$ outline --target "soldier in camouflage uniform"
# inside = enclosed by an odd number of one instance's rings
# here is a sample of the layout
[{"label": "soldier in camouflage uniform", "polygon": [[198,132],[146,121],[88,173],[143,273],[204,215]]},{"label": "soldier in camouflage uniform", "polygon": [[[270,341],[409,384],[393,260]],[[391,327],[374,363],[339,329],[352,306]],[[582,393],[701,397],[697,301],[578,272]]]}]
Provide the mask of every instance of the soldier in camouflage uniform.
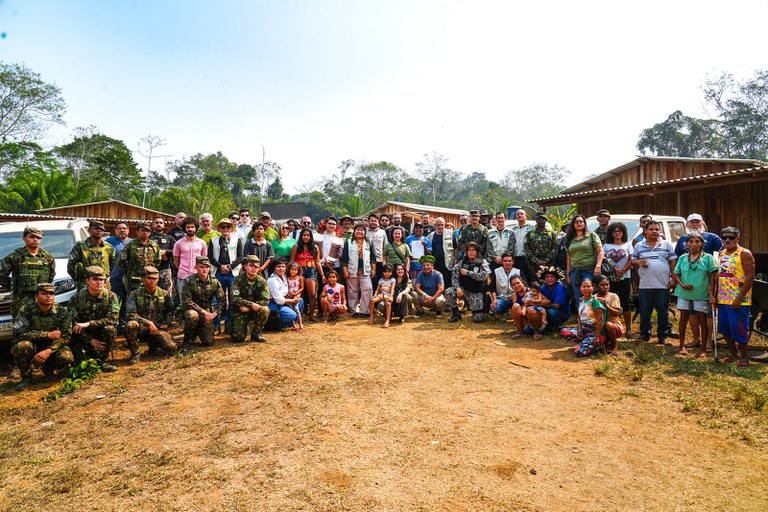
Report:
[{"label": "soldier in camouflage uniform", "polygon": [[526,234],[524,246],[525,250],[526,260],[530,271],[530,275],[534,276],[542,266],[554,266],[559,249],[559,241],[556,233],[546,227],[546,215],[542,212],[538,212],[535,217],[536,227]]},{"label": "soldier in camouflage uniform", "polygon": [[34,302],[34,298],[36,287],[39,283],[51,283],[55,276],[55,260],[52,254],[40,248],[42,237],[42,231],[35,227],[25,227],[22,238],[26,246],[16,249],[0,261],[0,288],[11,288],[13,301],[11,308],[12,315],[15,318],[23,302]]},{"label": "soldier in camouflage uniform", "polygon": [[268,341],[261,334],[269,316],[268,304],[270,297],[266,281],[257,273],[260,266],[260,259],[254,255],[244,257],[244,270],[235,279],[232,286],[233,306],[233,325],[232,340],[236,342],[242,342],[246,339],[249,329],[252,330],[251,340],[261,342]]},{"label": "soldier in camouflage uniform", "polygon": [[73,332],[70,345],[77,361],[92,359],[98,360],[103,372],[112,372],[118,370],[115,366],[108,363],[107,361],[115,341],[120,304],[116,294],[105,288],[106,276],[102,268],[97,266],[86,267],[86,288],[79,291],[71,300],[69,306],[74,316]]},{"label": "soldier in camouflage uniform", "polygon": [[85,286],[86,273],[85,269],[90,266],[95,265],[104,269],[104,272],[108,279],[116,259],[116,252],[114,248],[110,243],[102,240],[105,233],[105,227],[102,221],[94,220],[90,220],[88,230],[90,236],[86,240],[77,242],[71,250],[67,266],[67,273],[77,282],[77,289],[81,291]]},{"label": "soldier in camouflage uniform", "polygon": [[[218,280],[211,278],[210,273],[211,264],[208,257],[196,257],[196,274],[192,274],[184,281],[182,290],[184,313],[184,343],[181,348],[185,350],[189,349],[195,338],[199,336],[201,343],[207,346],[213,345],[215,332],[213,320],[219,313],[224,302],[224,291]],[[217,298],[218,307],[214,308],[213,303],[213,297]]]},{"label": "soldier in camouflage uniform", "polygon": [[464,256],[454,267],[452,271],[452,286],[444,291],[445,307],[451,309],[452,314],[448,322],[456,322],[462,320],[457,304],[457,298],[463,298],[472,312],[472,320],[477,323],[482,322],[485,317],[483,310],[485,305],[484,300],[487,290],[487,286],[490,269],[488,264],[482,257],[479,244],[470,242],[461,248]]},{"label": "soldier in camouflage uniform", "polygon": [[20,371],[22,379],[16,389],[23,392],[31,382],[33,365],[41,365],[47,378],[53,378],[56,370],[62,371],[71,366],[74,358],[68,346],[72,328],[72,317],[67,309],[55,303],[55,291],[52,283],[42,283],[37,285],[33,301],[23,303],[13,324],[14,344],[11,351],[15,364]]},{"label": "soldier in camouflage uniform", "polygon": [[161,250],[158,244],[150,239],[151,230],[149,224],[140,221],[137,225],[137,231],[138,237],[125,246],[120,254],[118,261],[118,265],[125,273],[125,283],[126,295],[143,286],[144,268],[151,266],[156,268],[161,262]]},{"label": "soldier in camouflage uniform", "polygon": [[168,292],[158,287],[159,273],[158,268],[147,266],[144,273],[144,286],[132,291],[128,298],[126,308],[128,319],[125,330],[126,341],[131,351],[131,356],[128,363],[132,365],[138,363],[140,359],[139,342],[146,342],[149,346],[148,354],[153,354],[162,349],[167,354],[173,354],[177,348],[169,333],[160,327],[168,324],[175,307]]},{"label": "soldier in camouflage uniform", "polygon": [[459,247],[462,247],[470,242],[474,242],[478,247],[480,252],[480,256],[483,256],[487,243],[489,233],[487,228],[479,223],[480,213],[478,210],[470,210],[469,215],[470,223],[461,229],[458,239],[458,243]]}]

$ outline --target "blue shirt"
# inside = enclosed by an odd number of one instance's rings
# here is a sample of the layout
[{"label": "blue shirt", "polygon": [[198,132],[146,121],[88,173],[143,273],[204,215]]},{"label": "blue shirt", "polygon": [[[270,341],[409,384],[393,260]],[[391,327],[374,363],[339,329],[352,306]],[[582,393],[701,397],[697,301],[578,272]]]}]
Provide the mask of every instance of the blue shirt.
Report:
[{"label": "blue shirt", "polygon": [[541,294],[549,300],[553,304],[560,304],[559,311],[562,311],[565,315],[570,315],[570,303],[567,291],[564,285],[558,281],[551,289],[546,285],[542,285],[541,290]]},{"label": "blue shirt", "polygon": [[116,254],[115,259],[115,263],[111,271],[110,278],[111,280],[113,278],[120,279],[124,276],[124,272],[118,267],[117,262],[119,258],[120,254],[124,247],[128,245],[133,239],[127,236],[126,239],[121,241],[117,236],[110,236],[104,240],[109,243],[114,247]]},{"label": "blue shirt", "polygon": [[[711,255],[716,251],[721,251],[723,247],[722,241],[718,235],[708,232],[703,232],[702,236],[704,240],[704,244],[701,251]],[[689,235],[686,234],[679,239],[675,247],[675,254],[679,257],[689,252],[689,250],[686,245]]]},{"label": "blue shirt", "polygon": [[423,292],[431,296],[436,293],[439,285],[444,284],[444,280],[441,272],[434,271],[429,275],[421,271],[416,278],[414,285],[419,284]]}]

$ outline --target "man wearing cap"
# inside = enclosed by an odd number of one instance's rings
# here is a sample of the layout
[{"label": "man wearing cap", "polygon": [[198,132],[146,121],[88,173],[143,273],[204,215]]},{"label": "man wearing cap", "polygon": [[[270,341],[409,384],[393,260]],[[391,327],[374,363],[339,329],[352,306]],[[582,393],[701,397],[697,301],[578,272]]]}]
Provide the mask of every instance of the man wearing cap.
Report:
[{"label": "man wearing cap", "polygon": [[515,268],[519,269],[523,275],[525,281],[529,284],[532,280],[532,276],[529,269],[525,252],[525,239],[528,232],[531,231],[531,227],[527,225],[527,213],[521,208],[516,211],[515,216],[516,223],[511,226],[514,237],[514,241],[511,241],[509,249],[513,254],[515,258]]},{"label": "man wearing cap", "polygon": [[496,222],[496,227],[489,230],[485,251],[485,256],[492,272],[502,266],[502,255],[508,251],[510,243],[514,238],[512,231],[505,226],[506,216],[503,212],[497,212],[495,216]]},{"label": "man wearing cap", "polygon": [[256,255],[249,255],[244,258],[244,271],[239,274],[233,283],[233,331],[231,337],[233,342],[243,342],[248,336],[248,331],[252,331],[249,338],[253,341],[262,342],[268,341],[261,334],[268,319],[269,315],[268,305],[270,297],[266,280],[258,274],[261,263]]},{"label": "man wearing cap", "polygon": [[267,211],[265,211],[260,213],[259,221],[263,224],[265,229],[264,234],[264,239],[271,244],[272,240],[278,239],[279,234],[275,228],[271,227],[273,220],[270,213]]},{"label": "man wearing cap", "polygon": [[36,285],[40,283],[48,283],[53,281],[56,272],[55,265],[55,259],[52,254],[40,248],[42,237],[42,231],[35,227],[26,227],[23,232],[22,239],[25,245],[14,250],[0,261],[0,286],[4,288],[10,288],[12,292],[12,298],[11,311],[14,318],[24,301],[32,301],[35,295]]},{"label": "man wearing cap", "polygon": [[208,256],[217,280],[221,285],[225,299],[221,309],[225,322],[226,332],[231,333],[232,311],[231,305],[232,299],[231,295],[233,279],[240,273],[240,267],[243,256],[243,243],[238,235],[233,234],[233,224],[227,219],[221,219],[217,225],[218,229],[223,235],[213,238],[208,246]]},{"label": "man wearing cap", "polygon": [[524,248],[525,255],[529,271],[529,275],[534,276],[542,266],[553,266],[557,257],[559,249],[559,242],[557,234],[547,226],[546,214],[540,210],[535,216],[536,227],[528,232],[525,237]]},{"label": "man wearing cap", "polygon": [[456,253],[457,241],[454,233],[446,229],[446,223],[444,218],[439,217],[434,220],[435,231],[426,236],[429,241],[432,248],[432,254],[435,258],[434,266],[434,270],[442,274],[444,283],[450,283],[451,279],[451,272],[454,265]]},{"label": "man wearing cap", "polygon": [[197,233],[197,237],[204,241],[208,245],[211,239],[221,235],[220,231],[215,230],[213,226],[213,217],[211,213],[203,213],[200,217],[200,228]]},{"label": "man wearing cap", "polygon": [[393,242],[392,232],[395,227],[399,227],[402,231],[403,236],[402,238],[403,242],[410,234],[410,231],[403,226],[402,225],[402,214],[398,212],[392,214],[391,219],[391,224],[386,229],[389,244]]},{"label": "man wearing cap", "polygon": [[[463,298],[472,312],[472,320],[476,323],[482,322],[486,318],[483,310],[485,306],[484,298],[486,293],[488,279],[490,272],[488,264],[482,256],[479,243],[471,241],[462,246],[463,257],[454,267],[452,271],[452,286],[445,291],[446,308],[450,308],[452,313],[449,322],[456,322],[462,320],[457,303],[457,298]],[[478,214],[475,219],[480,219]]]},{"label": "man wearing cap", "polygon": [[118,266],[122,269],[125,274],[125,287],[128,294],[142,286],[145,267],[151,266],[156,268],[160,265],[161,259],[161,250],[157,243],[150,239],[151,229],[149,224],[145,222],[139,222],[136,224],[138,237],[130,242],[122,251],[118,260]]},{"label": "man wearing cap", "polygon": [[90,220],[88,230],[89,238],[83,241],[76,242],[69,255],[67,267],[68,274],[76,281],[78,290],[82,289],[85,285],[86,274],[85,269],[90,266],[95,265],[103,268],[106,276],[108,277],[116,260],[116,253],[114,247],[110,244],[103,240],[105,233],[105,227],[103,222],[99,220]]},{"label": "man wearing cap", "polygon": [[171,264],[173,260],[173,250],[176,240],[174,237],[164,233],[165,219],[158,216],[153,219],[152,226],[152,233],[149,239],[159,244],[161,259],[158,268],[160,275],[158,286],[167,291],[173,294],[173,273],[171,268]]},{"label": "man wearing cap", "polygon": [[131,351],[131,356],[127,364],[133,365],[140,361],[139,342],[146,342],[149,347],[148,354],[152,355],[161,350],[170,355],[174,353],[177,348],[168,331],[161,328],[167,326],[174,311],[174,304],[170,294],[158,286],[159,272],[155,266],[148,266],[144,269],[143,278],[143,286],[132,291],[128,298],[126,307],[128,318],[125,330],[125,337]]},{"label": "man wearing cap", "polygon": [[72,328],[72,316],[67,309],[55,303],[55,291],[52,283],[38,283],[35,288],[34,301],[26,301],[21,305],[13,323],[14,341],[11,351],[15,365],[20,371],[22,380],[17,386],[17,390],[22,391],[28,388],[32,378],[32,369],[34,365],[41,365],[44,373],[48,379],[54,379],[56,370],[62,372],[72,365],[74,358],[68,346]]},{"label": "man wearing cap", "polygon": [[175,240],[179,240],[183,238],[185,234],[183,227],[183,222],[187,215],[183,212],[180,212],[175,215],[175,222],[173,228],[169,229],[168,235],[172,236]]},{"label": "man wearing cap", "polygon": [[686,244],[690,233],[695,230],[700,233],[704,240],[702,251],[716,257],[716,253],[722,250],[723,246],[723,242],[717,234],[706,231],[707,227],[701,215],[697,213],[693,213],[688,216],[686,222],[687,234],[678,239],[675,248],[675,252],[679,257],[689,252],[689,250]]},{"label": "man wearing cap", "polygon": [[478,210],[469,210],[469,224],[463,227],[458,237],[458,243],[462,248],[470,242],[474,242],[477,246],[481,257],[487,245],[488,233],[488,229],[479,223],[480,213]]},{"label": "man wearing cap", "polygon": [[718,289],[717,294],[718,333],[722,334],[725,339],[732,354],[730,359],[734,363],[738,358],[738,367],[745,367],[749,365],[749,358],[748,349],[750,316],[752,300],[752,288],[755,277],[755,259],[753,253],[740,245],[740,231],[735,227],[730,226],[722,229],[720,236],[723,243],[723,249],[719,255]]},{"label": "man wearing cap", "polygon": [[445,307],[445,298],[443,294],[445,286],[442,274],[434,270],[434,265],[436,261],[435,257],[431,255],[424,255],[419,258],[419,262],[422,267],[416,278],[414,286],[415,288],[411,294],[416,311],[415,316],[417,319],[425,314],[425,308],[434,310],[436,318],[441,318]]},{"label": "man wearing cap", "polygon": [[86,268],[86,287],[78,292],[70,301],[69,306],[74,316],[74,322],[70,346],[77,362],[94,358],[99,364],[103,372],[112,372],[118,370],[115,366],[108,363],[109,355],[115,342],[116,332],[115,326],[118,321],[120,306],[117,296],[105,286],[106,277],[102,268],[94,265]]},{"label": "man wearing cap", "polygon": [[598,227],[594,231],[600,239],[603,245],[610,242],[608,235],[608,226],[609,226],[611,217],[608,209],[601,209],[597,211],[596,215],[598,223]]},{"label": "man wearing cap", "polygon": [[[203,345],[210,346],[214,344],[215,331],[214,326],[214,320],[220,313],[225,303],[225,293],[219,281],[210,278],[211,263],[208,257],[197,256],[196,261],[196,273],[191,275],[183,283],[184,330],[184,340],[181,350],[188,350],[197,336]],[[214,298],[216,299],[217,307],[214,307]],[[232,236],[238,240],[240,237]]]}]

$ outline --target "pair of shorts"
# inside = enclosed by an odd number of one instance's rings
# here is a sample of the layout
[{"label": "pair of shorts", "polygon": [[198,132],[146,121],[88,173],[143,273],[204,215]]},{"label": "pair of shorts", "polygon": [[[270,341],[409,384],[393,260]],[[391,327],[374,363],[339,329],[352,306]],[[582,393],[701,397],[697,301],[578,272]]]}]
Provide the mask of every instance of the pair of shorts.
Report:
[{"label": "pair of shorts", "polygon": [[717,329],[718,333],[730,338],[739,343],[744,344],[748,343],[749,334],[748,329],[750,318],[750,306],[743,306],[735,310],[729,305],[720,304],[717,309],[718,315]]},{"label": "pair of shorts", "polygon": [[317,280],[316,277],[316,268],[314,267],[304,267],[303,270],[303,276],[305,280],[308,279]]},{"label": "pair of shorts", "polygon": [[710,313],[709,305],[709,301],[705,300],[692,300],[679,297],[677,299],[677,311],[686,311],[702,313],[709,315]]}]

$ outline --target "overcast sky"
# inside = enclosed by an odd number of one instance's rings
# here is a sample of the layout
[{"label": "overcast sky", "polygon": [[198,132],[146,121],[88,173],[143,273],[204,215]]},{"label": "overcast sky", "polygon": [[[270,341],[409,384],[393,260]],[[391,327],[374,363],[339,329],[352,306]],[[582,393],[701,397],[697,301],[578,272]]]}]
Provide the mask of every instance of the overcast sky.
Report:
[{"label": "overcast sky", "polygon": [[[692,116],[706,116],[700,88],[707,75],[725,70],[741,79],[766,66],[765,37],[758,21],[768,19],[768,1],[514,2],[389,0],[173,1],[0,0],[0,61],[21,62],[62,88],[68,107],[65,128],[50,131],[49,144],[69,142],[75,127],[93,125],[136,150],[140,138],[152,133],[168,140],[158,152],[175,158],[219,151],[237,163],[260,164],[264,147],[267,159],[280,163],[288,192],[335,171],[342,160],[389,161],[411,172],[426,152],[446,155],[449,167],[465,173],[481,171],[497,181],[508,171],[536,162],[562,165],[573,173],[569,185],[634,159],[639,131],[663,120],[677,108]],[[137,154],[135,159],[145,168],[147,161]],[[165,167],[156,159],[152,168]]]}]

